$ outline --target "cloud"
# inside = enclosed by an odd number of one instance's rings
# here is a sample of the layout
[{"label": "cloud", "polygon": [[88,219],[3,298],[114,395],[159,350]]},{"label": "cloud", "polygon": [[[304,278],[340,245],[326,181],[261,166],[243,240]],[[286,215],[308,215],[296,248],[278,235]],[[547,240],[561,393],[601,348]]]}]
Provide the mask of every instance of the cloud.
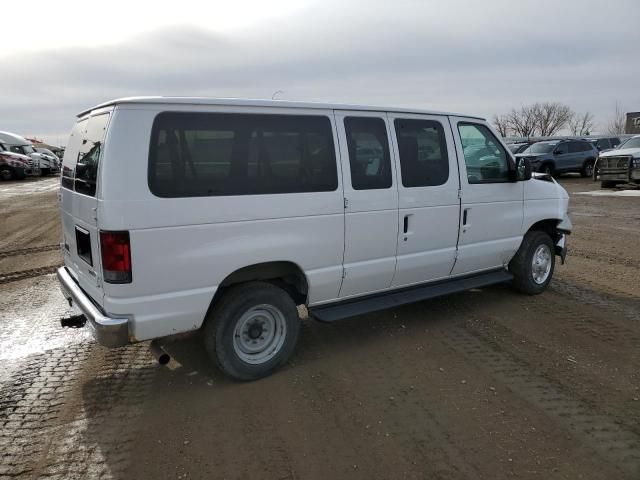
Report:
[{"label": "cloud", "polygon": [[602,18],[613,18],[611,2],[604,6],[596,2],[564,1],[561,6],[549,1],[523,2],[419,2],[402,0],[378,6],[373,2],[350,2],[347,7],[325,2],[252,28],[219,34],[184,24],[162,29],[111,46],[91,48],[76,47],[5,57],[0,83],[0,129],[57,139],[66,135],[77,112],[114,97],[146,95],[222,96],[268,98],[278,89],[286,92],[278,98],[410,106],[489,116],[529,102],[549,100],[561,101],[580,111],[590,110],[603,125],[616,100],[631,111],[640,109],[640,91],[637,86],[640,70],[637,60],[638,31],[634,19],[640,11],[637,1],[616,1],[620,13],[609,26]]}]

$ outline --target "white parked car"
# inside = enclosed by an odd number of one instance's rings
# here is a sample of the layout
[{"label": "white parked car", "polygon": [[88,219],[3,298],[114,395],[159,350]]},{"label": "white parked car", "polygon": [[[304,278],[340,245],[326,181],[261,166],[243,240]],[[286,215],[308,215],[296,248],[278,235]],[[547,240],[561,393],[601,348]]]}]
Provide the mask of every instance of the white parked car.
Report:
[{"label": "white parked car", "polygon": [[57,271],[64,295],[84,314],[72,324],[90,324],[99,343],[112,347],[202,329],[208,353],[228,376],[245,380],[263,377],[285,362],[295,348],[300,322],[296,305],[305,305],[311,316],[327,322],[457,291],[508,281],[528,295],[543,292],[552,278],[556,255],[566,255],[565,235],[573,228],[567,215],[568,195],[552,178],[533,179],[526,158],[517,163],[485,119],[417,110],[292,102],[149,97],[114,100],[81,113],[69,140],[63,162],[61,196],[64,266]]}]

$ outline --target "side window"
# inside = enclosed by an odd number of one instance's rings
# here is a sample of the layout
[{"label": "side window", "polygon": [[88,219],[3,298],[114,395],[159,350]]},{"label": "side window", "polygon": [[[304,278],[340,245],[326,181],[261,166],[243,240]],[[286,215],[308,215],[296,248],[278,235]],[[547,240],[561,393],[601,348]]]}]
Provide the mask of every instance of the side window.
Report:
[{"label": "side window", "polygon": [[325,116],[194,113],[165,112],[157,115],[152,129],[148,176],[150,190],[159,197],[180,197],[272,194],[333,191],[338,187],[337,168],[331,123]]},{"label": "side window", "polygon": [[582,144],[579,142],[569,142],[569,153],[577,153],[583,151],[582,148]]},{"label": "side window", "polygon": [[352,186],[355,190],[378,189],[390,188],[392,184],[390,154],[385,122],[382,118],[366,117],[346,117],[344,122],[348,147]]},{"label": "side window", "polygon": [[609,140],[607,139],[599,139],[596,144],[597,148],[601,150],[607,149],[610,148],[609,145]]},{"label": "side window", "polygon": [[554,154],[561,155],[569,153],[568,144],[568,142],[563,142],[558,144],[554,147],[553,152]]},{"label": "side window", "polygon": [[76,192],[91,196],[95,196],[98,173],[99,160],[103,149],[104,140],[107,123],[109,118],[109,114],[102,114],[91,117],[88,121],[85,134],[80,146],[77,163],[75,167],[75,175],[74,186]]},{"label": "side window", "polygon": [[619,138],[615,138],[615,137],[610,139],[611,143],[611,148],[614,148],[618,146],[621,142]]},{"label": "side window", "polygon": [[444,129],[438,121],[407,119],[396,119],[394,123],[398,145],[400,161],[402,182],[404,187],[418,187],[443,185],[449,178],[449,164]]},{"label": "side window", "polygon": [[510,157],[490,130],[484,125],[468,123],[459,123],[458,127],[466,166],[468,182],[473,184],[509,182],[509,167]]}]

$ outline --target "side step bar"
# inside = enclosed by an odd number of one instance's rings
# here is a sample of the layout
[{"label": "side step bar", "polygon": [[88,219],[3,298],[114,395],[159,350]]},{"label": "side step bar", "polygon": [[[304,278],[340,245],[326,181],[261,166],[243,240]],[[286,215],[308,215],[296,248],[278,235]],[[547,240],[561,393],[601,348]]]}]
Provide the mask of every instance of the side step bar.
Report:
[{"label": "side step bar", "polygon": [[413,287],[382,294],[349,300],[335,304],[310,308],[310,312],[318,321],[331,322],[354,316],[361,315],[406,304],[412,303],[471,289],[484,287],[495,284],[511,281],[513,277],[510,273],[504,270],[491,272]]}]

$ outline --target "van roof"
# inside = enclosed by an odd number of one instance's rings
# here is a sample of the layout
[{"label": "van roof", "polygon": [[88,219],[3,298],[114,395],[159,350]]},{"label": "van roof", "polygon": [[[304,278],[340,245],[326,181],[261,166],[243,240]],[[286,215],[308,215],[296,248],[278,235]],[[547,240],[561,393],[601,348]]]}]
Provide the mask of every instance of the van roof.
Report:
[{"label": "van roof", "polygon": [[147,96],[145,97],[130,97],[115,99],[98,105],[90,109],[80,112],[77,117],[82,117],[95,109],[122,104],[134,104],[195,105],[218,105],[239,106],[280,107],[293,108],[372,111],[382,111],[387,112],[461,116],[483,120],[484,118],[477,116],[409,108],[405,107],[385,107],[365,105],[336,104],[330,103],[289,101],[283,100],[251,99],[225,98],[195,97],[181,97]]}]

